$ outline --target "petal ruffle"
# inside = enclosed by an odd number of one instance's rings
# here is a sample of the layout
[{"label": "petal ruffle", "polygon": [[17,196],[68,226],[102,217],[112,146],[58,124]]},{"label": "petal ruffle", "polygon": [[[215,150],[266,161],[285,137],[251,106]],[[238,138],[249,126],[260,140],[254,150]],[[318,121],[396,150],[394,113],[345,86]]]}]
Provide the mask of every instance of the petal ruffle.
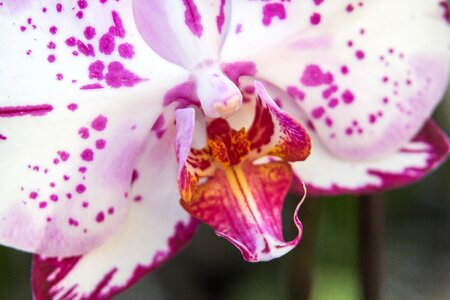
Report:
[{"label": "petal ruffle", "polygon": [[[104,244],[81,257],[67,258],[63,259],[35,257],[33,269],[33,288],[36,299],[108,299],[131,285],[148,272],[153,270],[177,253],[190,239],[195,229],[197,223],[181,208],[178,201],[179,195],[176,186],[177,164],[174,152],[166,149],[173,149],[173,142],[175,138],[175,128],[168,128],[160,139],[156,137],[154,132],[150,133],[149,141],[143,150],[133,174],[133,184],[129,197],[129,207],[123,223],[121,229]],[[110,217],[110,211],[105,211],[105,220]]]},{"label": "petal ruffle", "polygon": [[[316,195],[359,194],[376,192],[404,186],[416,182],[444,162],[450,152],[450,143],[445,134],[430,120],[414,139],[403,146],[396,152],[381,159],[348,161],[342,160],[329,154],[320,143],[320,141],[316,141],[313,152],[306,162],[302,164],[294,164],[293,168],[297,175],[307,184],[309,194]],[[326,166],[326,173],[322,170]],[[315,135],[312,135],[314,143]]]},{"label": "petal ruffle", "polygon": [[295,247],[301,239],[302,227],[297,215],[300,205],[298,205],[293,218],[299,232],[294,240],[285,243],[282,233],[281,213],[285,197],[292,180],[292,170],[287,162],[274,162],[261,165],[254,165],[248,161],[236,166],[224,169],[217,169],[215,175],[205,183],[197,188],[194,195],[190,201],[181,200],[182,206],[195,217],[213,227],[218,235],[225,238],[239,248],[245,260],[252,262],[271,260],[285,254]]},{"label": "petal ruffle", "polygon": [[[316,129],[318,139],[334,155],[347,159],[375,159],[396,151],[416,134],[422,125],[429,117],[445,90],[448,78],[450,37],[448,25],[438,1],[410,0],[367,2],[354,5],[343,2],[328,1],[303,3],[303,8],[293,9],[297,2],[271,4],[233,1],[230,29],[241,25],[241,33],[230,33],[222,51],[223,60],[231,62],[252,60],[256,65],[256,76],[272,83],[288,93],[302,109]],[[277,10],[272,6],[270,24],[264,23],[268,5],[278,5]]]},{"label": "petal ruffle", "polygon": [[149,46],[161,56],[169,61],[188,69],[193,70],[218,61],[219,53],[228,28],[230,1],[223,0],[219,1],[214,1],[182,0],[184,1],[135,0],[133,3],[135,20],[140,33]]}]

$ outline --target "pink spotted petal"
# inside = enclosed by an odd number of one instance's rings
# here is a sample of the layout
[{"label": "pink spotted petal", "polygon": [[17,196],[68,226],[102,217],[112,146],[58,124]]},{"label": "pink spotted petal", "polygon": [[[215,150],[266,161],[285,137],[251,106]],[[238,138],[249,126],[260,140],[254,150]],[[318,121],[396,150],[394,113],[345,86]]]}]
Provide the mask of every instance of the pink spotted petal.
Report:
[{"label": "pink spotted petal", "polygon": [[[450,37],[448,23],[440,0],[385,1],[353,3],[334,1],[295,1],[280,3],[270,3],[251,1],[234,1],[232,8],[233,17],[230,26],[230,34],[235,27],[237,33],[229,35],[222,51],[223,60],[234,64],[254,62],[256,76],[272,83],[290,95],[292,100],[302,109],[309,122],[316,130],[317,138],[328,151],[343,159],[379,159],[398,150],[416,135],[440,100],[447,85],[448,78]],[[266,20],[267,15],[273,16]]]},{"label": "pink spotted petal", "polygon": [[211,226],[216,230],[216,234],[227,239],[240,250],[245,260],[252,262],[265,261],[282,256],[296,246],[301,239],[302,227],[297,215],[299,205],[294,214],[294,222],[299,231],[298,235],[294,240],[286,242],[283,237],[282,232],[281,215],[283,203],[291,182],[292,172],[288,162],[275,162],[262,165],[253,165],[248,161],[234,167],[221,170],[217,170],[213,178],[197,188],[191,201],[181,201],[184,208],[197,218]]},{"label": "pink spotted petal", "polygon": [[133,2],[135,20],[138,29],[143,38],[154,51],[167,60],[191,70],[202,67],[203,64],[209,64],[217,62],[222,44],[228,29],[229,13],[231,6],[230,0],[210,1],[188,0],[177,1],[179,0],[160,1],[156,0],[137,0]]},{"label": "pink spotted petal", "polygon": [[[128,197],[129,207],[120,230],[101,246],[80,257],[66,258],[62,259],[35,257],[33,269],[33,285],[34,295],[37,300],[50,299],[109,299],[133,284],[144,275],[158,267],[178,252],[190,239],[195,229],[197,222],[190,217],[180,206],[178,202],[179,196],[176,185],[177,165],[174,151],[167,151],[173,148],[173,142],[175,138],[175,128],[169,127],[162,137],[158,138],[154,132],[150,134],[138,160],[132,179],[132,188]],[[105,222],[119,212],[106,209],[104,213]]]},{"label": "pink spotted petal", "polygon": [[[294,165],[295,172],[308,185],[308,192],[312,195],[362,194],[402,187],[415,182],[421,179],[445,161],[449,154],[450,144],[446,135],[433,122],[428,121],[417,136],[394,153],[379,160],[361,160],[350,162],[342,160],[328,153],[318,140],[314,145],[314,150],[311,156],[304,164]],[[321,172],[324,166],[328,172]],[[316,135],[312,135],[314,141]]]},{"label": "pink spotted petal", "polygon": [[[133,18],[132,1],[63,1],[4,1],[0,8],[0,29],[2,33],[0,37],[0,75],[1,106],[4,102],[24,105],[45,103],[57,96],[69,94],[81,90],[86,92],[95,89],[125,89],[137,86],[168,73],[173,75],[182,71],[177,67],[165,61],[149,48],[138,32]],[[78,101],[74,94],[72,101]]]}]

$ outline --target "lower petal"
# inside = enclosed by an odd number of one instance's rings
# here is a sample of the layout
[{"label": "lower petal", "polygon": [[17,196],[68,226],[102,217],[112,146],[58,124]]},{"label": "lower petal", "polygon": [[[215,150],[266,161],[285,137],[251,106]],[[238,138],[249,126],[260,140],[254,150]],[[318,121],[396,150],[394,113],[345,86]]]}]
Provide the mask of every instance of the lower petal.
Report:
[{"label": "lower petal", "polygon": [[153,137],[142,154],[133,175],[133,186],[129,196],[130,206],[122,227],[118,233],[101,246],[83,256],[68,258],[49,258],[35,257],[33,268],[33,285],[35,299],[108,299],[135,283],[142,276],[158,267],[178,252],[190,239],[195,229],[197,222],[188,215],[180,206],[177,200],[179,196],[176,184],[177,164],[174,152],[166,149],[172,149],[175,133],[173,128],[167,130],[161,139]]},{"label": "lower petal", "polygon": [[375,192],[400,187],[416,182],[445,161],[450,149],[450,143],[446,136],[433,122],[429,121],[414,139],[395,152],[380,159],[368,160],[343,160],[332,155],[325,149],[314,134],[311,135],[314,143],[314,150],[307,161],[301,164],[294,164],[293,167],[296,174],[307,184],[309,194],[316,195],[359,194]]},{"label": "lower petal", "polygon": [[274,162],[261,165],[254,165],[249,162],[243,162],[242,164],[222,170],[217,170],[214,177],[202,185],[198,187],[191,201],[182,203],[185,209],[195,217],[205,222],[216,230],[216,234],[225,238],[239,248],[245,260],[252,262],[265,261],[282,256],[295,247],[301,239],[302,227],[297,215],[298,206],[294,215],[294,221],[299,231],[297,236],[293,241],[285,242],[282,233],[281,215],[284,199],[291,183],[292,177],[292,171],[288,163],[282,162]]}]

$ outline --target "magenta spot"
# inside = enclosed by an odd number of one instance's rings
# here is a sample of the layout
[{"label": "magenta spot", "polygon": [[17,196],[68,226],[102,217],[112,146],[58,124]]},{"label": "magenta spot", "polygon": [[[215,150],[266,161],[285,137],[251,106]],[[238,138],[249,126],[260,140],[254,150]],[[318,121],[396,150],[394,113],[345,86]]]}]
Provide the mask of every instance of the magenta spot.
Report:
[{"label": "magenta spot", "polygon": [[106,81],[108,85],[114,88],[117,88],[125,86],[127,87],[131,87],[144,80],[143,79],[126,69],[124,67],[120,62],[114,61],[116,62],[111,62],[108,66],[108,72],[105,77],[106,77]]},{"label": "magenta spot", "polygon": [[332,127],[333,124],[333,120],[331,118],[327,117],[325,119],[325,123],[328,127]]},{"label": "magenta spot", "polygon": [[104,77],[103,73],[105,69],[105,66],[103,62],[99,60],[97,60],[89,65],[88,69],[89,71],[89,78],[92,79],[96,78],[94,79],[102,80]]},{"label": "magenta spot", "polygon": [[280,3],[270,3],[263,6],[263,19],[262,21],[263,25],[268,26],[272,23],[272,19],[275,17],[278,17],[278,19],[282,20],[286,19],[286,11],[284,5]]},{"label": "magenta spot", "polygon": [[100,89],[104,88],[103,87],[102,85],[98,83],[93,83],[95,84],[90,84],[84,85],[81,87],[79,88],[82,90]]},{"label": "magenta spot", "polygon": [[58,29],[57,28],[56,26],[52,26],[49,28],[49,32],[53,35],[55,35],[56,34]]},{"label": "magenta spot", "polygon": [[339,100],[336,98],[332,98],[328,103],[328,107],[333,108],[337,106],[339,104]]},{"label": "magenta spot", "polygon": [[60,81],[61,80],[64,78],[63,74],[59,73],[56,74],[56,79]]},{"label": "magenta spot", "polygon": [[346,7],[346,11],[349,13],[351,13],[354,9],[354,8],[352,4],[348,4]]},{"label": "magenta spot", "polygon": [[133,185],[139,177],[139,174],[137,170],[135,169],[133,169],[132,174],[131,181],[131,185]]},{"label": "magenta spot", "polygon": [[76,16],[78,19],[82,19],[84,15],[82,11],[78,11],[76,14]]},{"label": "magenta spot", "polygon": [[87,45],[82,42],[83,41],[78,40],[77,43],[77,47],[79,52],[80,52],[86,56],[90,56],[95,57],[95,53],[94,48],[91,44],[87,44]]},{"label": "magenta spot", "polygon": [[131,44],[127,43],[123,43],[118,46],[118,51],[120,56],[126,59],[130,59],[134,56],[135,52],[134,53],[134,48]]},{"label": "magenta spot", "polygon": [[105,216],[103,212],[99,212],[96,217],[96,221],[99,223],[103,222],[105,218]]},{"label": "magenta spot", "polygon": [[326,74],[323,73],[321,69],[318,65],[308,65],[304,70],[304,71],[300,80],[303,85],[313,87],[321,85],[328,82],[332,81],[332,76],[330,73]]},{"label": "magenta spot", "polygon": [[78,184],[76,187],[76,192],[80,194],[84,193],[86,190],[86,189],[85,185],[81,184]]},{"label": "magenta spot", "polygon": [[349,90],[345,90],[343,94],[342,93],[342,98],[344,102],[344,103],[349,104],[353,102],[354,100],[354,96]]},{"label": "magenta spot", "polygon": [[95,28],[91,26],[87,26],[84,30],[84,35],[87,40],[90,40],[95,37],[96,33],[96,32]]},{"label": "magenta spot", "polygon": [[64,151],[58,151],[57,153],[61,160],[63,161],[67,161],[69,159],[70,155],[68,152]]},{"label": "magenta spot", "polygon": [[83,150],[81,154],[80,155],[80,156],[84,161],[89,162],[93,161],[94,159],[94,151],[93,153],[92,149],[86,148],[88,149]]},{"label": "magenta spot", "polygon": [[71,193],[67,193],[66,196],[66,198],[70,200],[71,198],[72,200],[72,194]]},{"label": "magenta spot", "polygon": [[96,149],[100,150],[104,149],[106,145],[106,141],[103,139],[97,139],[95,145],[96,143]]},{"label": "magenta spot", "polygon": [[373,124],[374,123],[376,122],[376,116],[374,114],[370,114],[369,117],[369,123]]},{"label": "magenta spot", "polygon": [[38,193],[33,191],[33,193],[32,191],[29,195],[29,198],[34,200],[38,197]]},{"label": "magenta spot", "polygon": [[216,21],[219,34],[220,33],[222,33],[222,29],[225,21],[225,10],[224,12],[225,2],[227,0],[220,0],[220,9],[219,14],[216,18]]},{"label": "magenta spot", "polygon": [[76,103],[71,103],[67,106],[68,110],[73,111],[77,110],[78,106]]},{"label": "magenta spot", "polygon": [[235,34],[240,34],[242,31],[242,24],[240,23],[236,25]]},{"label": "magenta spot", "polygon": [[346,135],[351,136],[353,133],[353,129],[349,127],[347,129],[346,127],[345,133]]},{"label": "magenta spot", "polygon": [[47,207],[47,202],[42,201],[42,202],[39,203],[39,208],[43,209]]},{"label": "magenta spot", "polygon": [[100,38],[99,43],[99,50],[100,52],[105,54],[108,55],[112,54],[115,48],[115,39],[113,35],[109,33],[106,33]]},{"label": "magenta spot", "polygon": [[136,202],[140,202],[142,200],[142,196],[140,195],[136,195],[138,196],[135,196],[133,200]]},{"label": "magenta spot", "polygon": [[78,131],[78,135],[79,134],[81,138],[86,139],[88,139],[90,135],[89,130],[89,129],[85,127],[81,127]]},{"label": "magenta spot", "polygon": [[58,163],[59,165],[60,161],[59,159],[54,159],[53,162],[53,164],[57,165]]},{"label": "magenta spot", "polygon": [[94,130],[98,131],[102,131],[106,128],[108,120],[105,116],[101,115],[99,115],[91,122],[91,126]]},{"label": "magenta spot", "polygon": [[114,24],[114,27],[110,27],[109,32],[112,34],[121,38],[124,38],[126,34],[126,32],[121,19],[119,15],[116,11],[112,11],[112,16]]},{"label": "magenta spot", "polygon": [[0,135],[0,140],[7,140],[7,137],[1,134]]},{"label": "magenta spot", "polygon": [[108,210],[108,214],[111,215],[113,215],[115,211],[114,208],[115,207],[110,207]]},{"label": "magenta spot", "polygon": [[58,196],[56,194],[52,194],[51,196],[50,194],[50,199],[51,201],[56,202],[58,201]]},{"label": "magenta spot", "polygon": [[65,44],[69,47],[71,47],[75,46],[77,41],[76,38],[72,36],[73,37],[70,37],[65,40]]},{"label": "magenta spot", "polygon": [[82,207],[84,208],[87,208],[89,205],[89,203],[85,201],[82,203]]},{"label": "magenta spot", "polygon": [[312,110],[311,114],[314,119],[318,119],[322,117],[325,112],[325,109],[324,108],[320,106],[321,107],[317,107]]},{"label": "magenta spot", "polygon": [[72,218],[69,218],[68,222],[70,226],[72,226],[77,227],[79,224],[80,223],[76,220]]},{"label": "magenta spot", "polygon": [[57,3],[56,6],[56,10],[59,14],[61,12],[63,8],[61,3]]},{"label": "magenta spot", "polygon": [[310,18],[310,23],[315,26],[316,25],[318,25],[321,21],[321,15],[317,13],[313,13]]},{"label": "magenta spot", "polygon": [[51,54],[49,55],[48,55],[47,59],[49,63],[54,63],[56,59],[55,55]]},{"label": "magenta spot", "polygon": [[314,0],[315,5],[318,6],[323,3],[324,0]]},{"label": "magenta spot", "polygon": [[65,181],[67,181],[71,178],[67,175],[63,175],[64,182]]},{"label": "magenta spot", "polygon": [[358,50],[355,52],[355,56],[360,60],[364,59],[365,55],[365,54],[362,50]]},{"label": "magenta spot", "polygon": [[26,31],[26,27],[24,26],[20,26],[20,30],[23,32]]},{"label": "magenta spot", "polygon": [[50,186],[52,188],[56,187],[56,185],[53,181],[52,183],[51,181]]},{"label": "magenta spot", "polygon": [[343,65],[345,66],[342,66],[340,70],[341,70],[341,73],[345,75],[348,74],[349,70],[347,66]]},{"label": "magenta spot", "polygon": [[288,95],[295,99],[304,100],[305,98],[305,93],[296,87],[294,86],[289,86],[288,85],[287,90]]},{"label": "magenta spot", "polygon": [[88,5],[87,1],[85,0],[78,0],[77,3],[79,8],[81,9],[85,9]]},{"label": "magenta spot", "polygon": [[5,117],[20,117],[28,115],[33,116],[43,116],[45,115],[53,110],[52,106],[47,104],[44,104],[40,105],[27,106],[5,107],[0,107],[0,118]]},{"label": "magenta spot", "polygon": [[47,48],[50,49],[55,49],[56,48],[56,44],[54,42],[50,41],[47,45]]},{"label": "magenta spot", "polygon": [[183,3],[185,7],[184,18],[185,16],[185,23],[189,29],[193,34],[199,38],[202,36],[203,30],[203,26],[201,23],[201,16],[196,5],[193,0],[182,0]]}]

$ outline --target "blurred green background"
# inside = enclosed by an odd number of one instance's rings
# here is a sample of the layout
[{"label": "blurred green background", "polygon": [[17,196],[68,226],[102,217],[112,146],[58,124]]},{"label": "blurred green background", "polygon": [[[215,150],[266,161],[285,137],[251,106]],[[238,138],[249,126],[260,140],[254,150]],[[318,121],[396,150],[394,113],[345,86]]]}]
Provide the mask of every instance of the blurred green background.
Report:
[{"label": "blurred green background", "polygon": [[[386,193],[384,245],[383,250],[383,282],[382,291],[383,299],[416,299],[439,300],[450,299],[450,164],[448,160],[442,167],[419,183],[406,188]],[[265,263],[250,264],[243,261],[239,252],[225,240],[216,237],[211,229],[202,225],[189,246],[182,253],[158,270],[147,276],[131,289],[116,299],[145,299],[168,300],[178,299],[251,300],[280,300],[289,299],[288,273],[292,266],[292,258],[303,251],[302,243],[293,251],[281,259]],[[311,205],[312,201],[318,201],[320,212],[318,227],[313,296],[314,300],[361,299],[358,269],[358,207],[357,198],[351,197],[333,198],[308,198],[303,206]],[[30,280],[31,255],[0,247],[0,299],[31,299]],[[450,133],[450,99],[448,93],[433,117]],[[304,238],[315,229],[306,227],[304,231]],[[289,198],[291,208],[295,201]],[[300,219],[306,218],[300,211]]]}]

